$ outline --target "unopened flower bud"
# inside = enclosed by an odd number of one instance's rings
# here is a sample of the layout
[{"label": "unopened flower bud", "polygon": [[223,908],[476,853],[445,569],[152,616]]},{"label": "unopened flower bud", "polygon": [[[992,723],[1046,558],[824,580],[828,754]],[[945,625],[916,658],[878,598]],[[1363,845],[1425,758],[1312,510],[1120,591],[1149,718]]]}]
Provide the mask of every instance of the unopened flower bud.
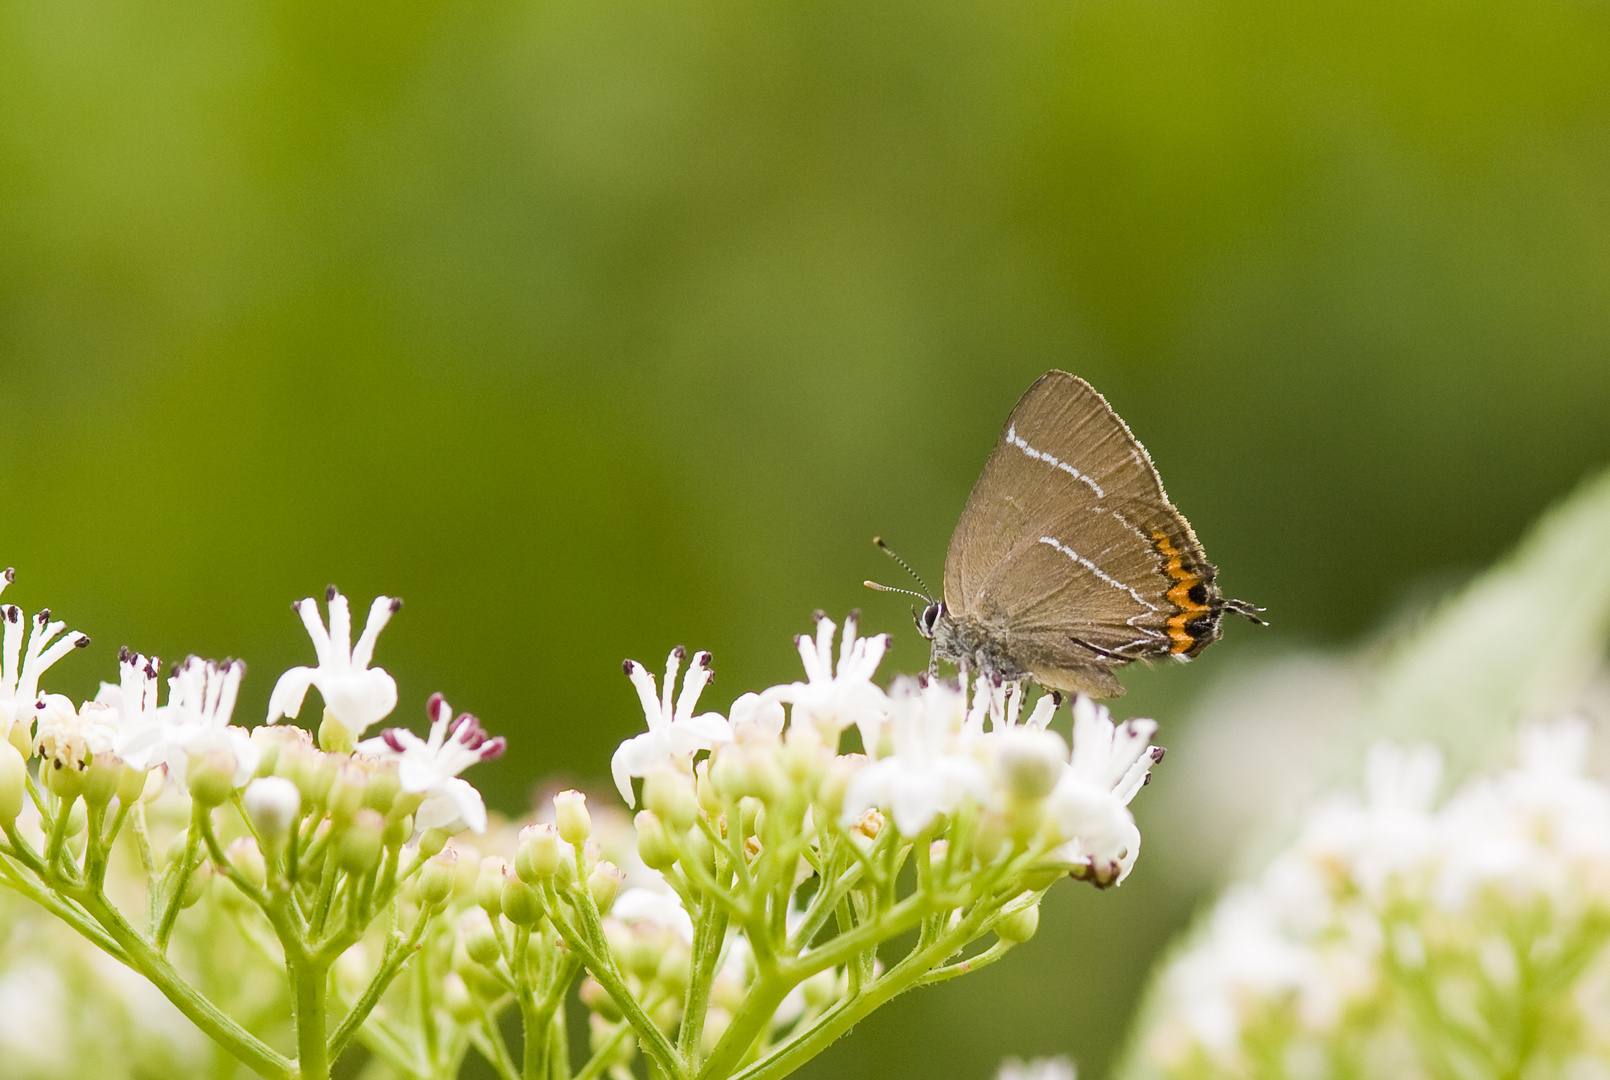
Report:
[{"label": "unopened flower bud", "polygon": [[501,913],[501,900],[503,881],[503,874],[506,864],[503,858],[496,856],[487,856],[481,860],[475,890],[475,901],[491,916],[495,917]]},{"label": "unopened flower bud", "polygon": [[441,981],[442,1001],[450,1016],[459,1024],[466,1025],[474,1022],[481,1017],[481,1009],[462,977],[457,972],[448,972]]},{"label": "unopened flower bud", "polygon": [[31,724],[26,722],[12,721],[7,734],[6,741],[16,749],[26,760],[32,757],[34,753],[33,739],[30,730]]},{"label": "unopened flower bud", "polygon": [[700,808],[706,813],[712,816],[719,814],[722,810],[721,798],[709,776],[710,763],[708,759],[698,763],[695,767],[695,784],[696,800]]},{"label": "unopened flower bud", "polygon": [[266,881],[266,862],[256,843],[249,837],[240,837],[230,842],[225,851],[226,857],[237,873],[259,888],[263,887]]},{"label": "unopened flower bud", "polygon": [[239,764],[234,754],[226,750],[215,749],[191,758],[186,773],[186,781],[192,800],[205,807],[215,807],[226,801],[235,789],[234,776]]},{"label": "unopened flower bud", "polygon": [[364,805],[381,813],[389,815],[402,790],[399,774],[399,764],[394,760],[383,761],[372,767],[363,795]]},{"label": "unopened flower bud", "polygon": [[655,971],[655,977],[671,997],[680,999],[686,989],[690,974],[690,949],[681,938],[671,934],[660,952]]},{"label": "unopened flower bud", "polygon": [[419,843],[419,850],[423,856],[427,858],[432,857],[443,850],[450,836],[443,828],[432,828],[427,830],[421,835]]},{"label": "unopened flower bud", "polygon": [[103,752],[92,755],[88,764],[84,796],[87,803],[97,807],[104,807],[116,796],[123,782],[127,770],[121,759],[109,752]]},{"label": "unopened flower bud", "polygon": [[669,826],[679,831],[686,830],[697,821],[699,806],[693,777],[685,771],[670,764],[664,764],[650,770],[644,779],[643,802],[645,808],[654,812]]},{"label": "unopened flower bud", "polygon": [[367,874],[378,865],[383,849],[383,835],[386,825],[384,817],[374,810],[364,808],[359,810],[348,825],[341,830],[338,846],[339,866],[349,874],[358,875]]},{"label": "unopened flower bud", "polygon": [[783,765],[790,779],[808,792],[816,788],[833,759],[833,753],[825,744],[818,729],[813,724],[802,724],[788,729],[784,741]]},{"label": "unopened flower bud", "polygon": [[562,861],[558,831],[552,824],[539,823],[526,826],[520,830],[515,865],[517,875],[528,884],[537,885],[543,881],[552,878]]},{"label": "unopened flower bud", "polygon": [[434,907],[445,904],[452,895],[457,873],[458,851],[446,848],[428,859],[420,871],[418,885],[420,899],[425,905]]},{"label": "unopened flower bud", "polygon": [[674,865],[678,857],[678,852],[665,825],[653,810],[643,810],[633,818],[637,837],[637,850],[646,865],[655,870],[664,870]]},{"label": "unopened flower bud", "polygon": [[467,954],[473,962],[484,967],[489,967],[497,963],[501,955],[499,938],[487,912],[481,908],[470,909],[460,922],[459,930]]},{"label": "unopened flower bud", "polygon": [[0,821],[8,825],[14,823],[21,811],[26,797],[27,766],[23,754],[8,742],[0,745]]},{"label": "unopened flower bud", "polygon": [[385,830],[382,835],[383,846],[389,851],[398,851],[407,841],[413,833],[413,818],[409,816],[398,817],[390,815],[385,817],[386,825]]},{"label": "unopened flower bud", "polygon": [[134,803],[142,799],[149,779],[148,772],[132,768],[125,763],[115,795],[121,805],[125,807],[132,807]]},{"label": "unopened flower bud", "polygon": [[683,841],[685,856],[692,865],[696,865],[707,871],[713,872],[715,868],[715,847],[704,829],[696,826],[688,830]]},{"label": "unopened flower bud", "polygon": [[64,802],[74,800],[84,793],[87,784],[85,771],[66,764],[60,758],[42,757],[40,767],[46,788]]},{"label": "unopened flower bud", "polygon": [[591,823],[584,794],[573,789],[560,792],[553,799],[556,825],[561,838],[572,845],[583,845],[591,834]]},{"label": "unopened flower bud", "polygon": [[513,870],[504,865],[502,872],[502,886],[500,900],[503,916],[516,926],[529,926],[535,924],[543,914],[536,892],[531,886],[520,880]]},{"label": "unopened flower bud", "polygon": [[626,875],[608,859],[597,863],[588,877],[588,886],[599,912],[607,912],[613,904]]},{"label": "unopened flower bud", "polygon": [[243,802],[247,815],[258,836],[269,851],[279,851],[285,844],[300,816],[301,808],[301,794],[296,785],[289,780],[278,776],[268,776],[253,780],[244,791]]},{"label": "unopened flower bud", "polygon": [[746,759],[741,747],[728,743],[717,747],[710,759],[708,776],[710,783],[719,799],[726,801],[735,801],[750,793],[750,782]]},{"label": "unopened flower bud", "polygon": [[349,821],[364,804],[365,791],[371,771],[354,760],[349,760],[337,769],[328,796],[329,815],[336,821]]},{"label": "unopened flower bud", "polygon": [[995,923],[993,928],[1000,940],[1013,944],[1021,944],[1031,939],[1037,931],[1039,920],[1039,906],[1037,901],[1003,915]]},{"label": "unopened flower bud", "polygon": [[816,798],[828,819],[838,819],[842,813],[845,793],[850,781],[866,764],[868,759],[862,754],[838,755],[829,763],[817,790]]},{"label": "unopened flower bud", "polygon": [[180,898],[181,908],[187,908],[193,905],[200,899],[213,877],[213,868],[211,863],[204,861],[196,866],[188,878],[184,891]]}]

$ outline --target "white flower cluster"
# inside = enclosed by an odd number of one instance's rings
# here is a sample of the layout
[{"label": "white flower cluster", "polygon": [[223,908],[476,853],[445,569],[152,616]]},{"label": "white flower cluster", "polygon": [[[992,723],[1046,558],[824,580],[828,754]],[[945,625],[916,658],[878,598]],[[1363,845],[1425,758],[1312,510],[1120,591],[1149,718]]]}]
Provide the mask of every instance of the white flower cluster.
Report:
[{"label": "white flower cluster", "polygon": [[1583,775],[1589,730],[1583,722],[1568,720],[1522,731],[1518,766],[1495,778],[1469,784],[1438,809],[1434,799],[1442,764],[1436,750],[1379,745],[1368,756],[1365,799],[1335,798],[1309,814],[1295,843],[1253,883],[1231,889],[1212,911],[1201,939],[1167,966],[1128,1077],[1247,1078],[1269,1075],[1434,1077],[1471,1076],[1603,1076],[1610,1068],[1610,787]]},{"label": "white flower cluster", "polygon": [[[622,743],[611,764],[616,783],[629,805],[637,802],[630,782],[667,768],[691,779],[697,753],[713,751],[707,776],[719,785],[725,776],[738,791],[758,775],[792,776],[808,784],[813,771],[821,774],[842,825],[848,826],[887,813],[901,836],[915,840],[967,806],[1005,835],[1054,837],[1053,857],[1075,875],[1103,886],[1123,881],[1139,853],[1140,836],[1128,806],[1164,751],[1150,742],[1157,725],[1148,719],[1115,725],[1104,707],[1080,695],[1073,704],[1073,747],[1049,726],[1058,698],[1043,694],[1027,716],[1022,715],[1023,687],[980,678],[971,686],[938,678],[898,678],[887,692],[872,681],[887,646],[887,636],[859,637],[854,613],[846,621],[835,668],[832,651],[837,624],[818,613],[815,636],[796,639],[807,679],[742,696],[733,705],[730,719],[714,712],[694,715],[700,696],[711,677],[709,653],[696,653],[673,705],[673,689],[686,654],[679,647],[668,659],[662,686],[640,663],[624,665],[643,705],[649,730]],[[864,752],[840,752],[841,735],[856,727]],[[799,761],[806,753],[823,757],[802,774]]]},{"label": "white flower cluster", "polygon": [[[212,661],[191,655],[171,670],[165,703],[160,703],[161,665],[157,658],[122,649],[118,683],[103,683],[95,698],[77,707],[67,696],[40,691],[39,678],[61,657],[90,639],[51,620],[48,609],[29,619],[14,605],[0,607],[4,630],[0,664],[0,722],[14,754],[0,768],[0,817],[11,805],[21,808],[22,761],[37,753],[42,763],[41,780],[60,797],[130,801],[142,793],[154,797],[165,777],[210,806],[276,770],[286,779],[300,766],[299,799],[312,806],[320,776],[340,768],[353,751],[352,740],[391,713],[397,702],[396,682],[383,669],[369,666],[378,634],[402,603],[390,597],[375,598],[362,636],[353,646],[348,601],[332,586],[327,590],[328,628],[320,619],[316,602],[309,597],[294,605],[313,639],[318,665],[287,670],[273,690],[267,724],[296,715],[310,686],[324,695],[326,719],[321,740],[332,756],[320,764],[308,755],[324,756],[292,731],[279,737],[267,726],[254,733],[231,722],[246,664],[238,660]],[[428,705],[433,727],[427,740],[397,728],[357,745],[355,761],[368,770],[396,769],[404,797],[417,807],[417,828],[485,829],[486,810],[478,792],[457,775],[470,765],[500,755],[505,741],[488,737],[472,716],[454,718],[439,694]],[[0,592],[15,579],[9,568],[0,579]],[[296,744],[297,752],[281,756],[280,745]]]}]

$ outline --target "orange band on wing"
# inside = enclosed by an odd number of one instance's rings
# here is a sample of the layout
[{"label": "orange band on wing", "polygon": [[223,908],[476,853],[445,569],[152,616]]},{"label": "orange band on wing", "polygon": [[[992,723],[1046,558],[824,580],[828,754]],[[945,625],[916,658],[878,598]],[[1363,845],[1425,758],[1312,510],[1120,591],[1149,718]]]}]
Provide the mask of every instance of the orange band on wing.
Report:
[{"label": "orange band on wing", "polygon": [[1187,652],[1197,645],[1197,640],[1184,628],[1187,621],[1211,611],[1210,606],[1192,600],[1189,592],[1204,580],[1199,574],[1185,566],[1183,555],[1163,532],[1152,532],[1152,538],[1157,550],[1165,559],[1164,571],[1172,583],[1165,595],[1178,611],[1167,619],[1167,632],[1172,644],[1169,652],[1177,654]]}]

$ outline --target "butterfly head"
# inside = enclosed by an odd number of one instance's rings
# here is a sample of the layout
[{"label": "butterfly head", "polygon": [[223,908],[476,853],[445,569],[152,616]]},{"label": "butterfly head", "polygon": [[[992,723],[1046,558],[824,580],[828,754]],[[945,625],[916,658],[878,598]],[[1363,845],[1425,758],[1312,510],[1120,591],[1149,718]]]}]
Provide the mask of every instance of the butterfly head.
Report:
[{"label": "butterfly head", "polygon": [[930,640],[934,639],[936,627],[946,613],[943,601],[930,601],[920,613],[913,609],[917,627],[923,638]]}]

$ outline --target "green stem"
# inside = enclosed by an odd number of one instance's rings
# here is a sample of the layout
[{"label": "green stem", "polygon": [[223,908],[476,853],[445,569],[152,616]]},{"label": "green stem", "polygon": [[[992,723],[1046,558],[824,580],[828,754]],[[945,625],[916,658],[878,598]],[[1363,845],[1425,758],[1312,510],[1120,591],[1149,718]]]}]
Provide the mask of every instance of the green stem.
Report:
[{"label": "green stem", "polygon": [[326,1080],[329,1076],[329,1057],[326,1036],[326,1020],[327,966],[314,961],[304,961],[299,958],[289,962],[287,966],[294,997],[293,1006],[297,1040],[297,1080]]},{"label": "green stem", "polygon": [[167,899],[155,936],[158,950],[165,953],[174,928],[188,880],[199,863],[198,854],[202,829],[199,825],[208,811],[199,803],[194,803],[191,824],[187,832],[185,848],[180,868]]},{"label": "green stem", "polygon": [[574,1080],[596,1080],[614,1059],[625,1039],[633,1033],[629,1024],[621,1024],[611,1036],[589,1059],[575,1075]]},{"label": "green stem", "polygon": [[421,938],[433,911],[425,907],[418,915],[412,931],[406,941],[394,939],[376,973],[329,1040],[328,1057],[331,1062],[338,1059],[348,1043],[370,1014],[408,959],[418,951]]},{"label": "green stem", "polygon": [[682,1022],[678,1037],[678,1052],[695,1068],[699,1066],[700,1048],[715,971],[725,939],[728,922],[727,914],[716,905],[707,903],[699,921],[694,942],[689,985],[685,996]]},{"label": "green stem", "polygon": [[91,893],[79,898],[85,909],[117,944],[123,955],[113,954],[146,977],[195,1025],[249,1068],[269,1080],[292,1080],[295,1074],[291,1063],[226,1015],[188,983],[172,966],[163,954],[146,941],[101,894]]}]

